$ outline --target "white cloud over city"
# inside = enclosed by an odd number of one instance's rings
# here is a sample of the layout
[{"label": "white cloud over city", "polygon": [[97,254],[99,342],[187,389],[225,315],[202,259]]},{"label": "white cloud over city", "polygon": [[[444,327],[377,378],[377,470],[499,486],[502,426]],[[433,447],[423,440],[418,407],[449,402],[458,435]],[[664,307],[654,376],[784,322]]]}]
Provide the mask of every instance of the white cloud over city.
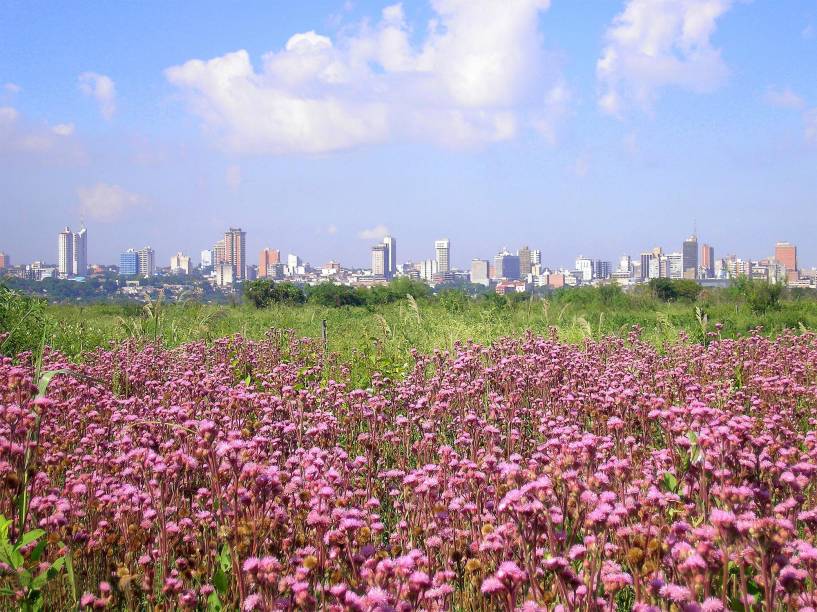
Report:
[{"label": "white cloud over city", "polygon": [[112,222],[120,219],[128,212],[133,209],[146,204],[147,200],[143,196],[128,191],[118,185],[99,182],[91,186],[82,187],[77,190],[77,195],[79,202],[79,213],[85,218],[101,222]]},{"label": "white cloud over city", "polygon": [[200,118],[206,131],[216,134],[224,147],[232,152],[270,154],[299,153],[316,154],[394,140],[423,141],[457,149],[511,139],[527,128],[536,129],[552,142],[571,98],[569,89],[546,59],[537,19],[549,8],[550,0],[432,0],[433,17],[421,42],[417,43],[400,3],[386,8],[374,23],[364,22],[334,40],[314,31],[293,34],[282,49],[264,54],[256,67],[248,52],[242,49],[208,60],[192,60],[165,70],[166,78],[182,92],[191,111]]},{"label": "white cloud over city", "polygon": [[711,92],[724,82],[730,73],[720,51],[712,42],[719,19],[733,6],[733,0],[629,0],[623,11],[614,18],[605,35],[605,45],[597,64],[597,76],[599,83],[599,107],[607,114],[620,115],[631,106],[645,110],[651,110],[661,90],[666,87],[675,87],[698,93]]}]

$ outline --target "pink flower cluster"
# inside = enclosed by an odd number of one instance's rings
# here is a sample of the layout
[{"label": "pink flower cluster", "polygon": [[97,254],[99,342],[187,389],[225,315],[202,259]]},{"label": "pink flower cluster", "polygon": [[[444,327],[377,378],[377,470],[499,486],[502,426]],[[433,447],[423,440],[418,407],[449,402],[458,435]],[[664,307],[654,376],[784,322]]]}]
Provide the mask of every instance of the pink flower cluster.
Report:
[{"label": "pink flower cluster", "polygon": [[[237,337],[168,350],[126,344],[88,354],[79,366],[47,352],[45,369],[67,368],[76,374],[55,376],[44,399],[37,399],[29,356],[0,362],[0,511],[18,522],[18,497],[27,482],[31,500],[26,529],[41,528],[71,550],[79,605],[89,608],[204,608],[216,598],[226,610],[612,610],[620,607],[640,610],[815,609],[817,599],[817,335],[745,338],[656,348],[640,340],[637,328],[628,336],[574,346],[531,335],[486,347],[468,343],[429,355],[413,354],[414,366],[401,382],[374,375],[369,389],[353,389],[350,369],[311,341],[276,334],[259,343]],[[67,580],[50,581],[44,588],[52,609],[68,602]],[[8,569],[0,567],[0,588],[9,580]],[[40,415],[39,437],[31,435]]]}]

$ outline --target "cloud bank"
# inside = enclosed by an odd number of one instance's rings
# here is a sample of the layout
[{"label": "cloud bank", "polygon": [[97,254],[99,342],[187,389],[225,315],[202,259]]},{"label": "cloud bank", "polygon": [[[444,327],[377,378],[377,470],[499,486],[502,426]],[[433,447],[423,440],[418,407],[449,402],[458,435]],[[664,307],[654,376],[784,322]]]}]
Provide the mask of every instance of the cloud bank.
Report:
[{"label": "cloud bank", "polygon": [[514,138],[524,128],[537,129],[552,141],[571,94],[545,59],[537,18],[549,8],[550,0],[431,0],[434,17],[428,22],[425,35],[417,42],[400,4],[388,6],[374,24],[364,22],[335,40],[314,31],[293,34],[282,49],[264,54],[257,68],[244,49],[205,61],[194,59],[164,71],[169,82],[178,88],[207,131],[214,134],[226,149],[240,153],[269,154],[300,153],[317,154],[395,140],[431,142],[446,147],[470,147]]},{"label": "cloud bank", "polygon": [[113,116],[116,110],[116,91],[114,81],[108,76],[92,72],[84,72],[79,77],[79,83],[80,91],[86,95],[95,99],[99,107],[100,112],[106,120],[110,120]]},{"label": "cloud bank", "polygon": [[606,33],[606,44],[596,66],[600,92],[598,103],[603,112],[619,116],[630,104],[650,111],[662,87],[672,86],[698,93],[709,92],[718,87],[728,76],[728,69],[721,56],[720,50],[714,47],[711,40],[718,21],[732,6],[734,0],[629,0],[623,12],[616,16]]},{"label": "cloud bank", "polygon": [[145,204],[147,199],[137,194],[129,192],[117,185],[99,182],[92,186],[78,188],[77,193],[80,204],[79,208],[80,214],[89,219],[102,222],[111,222],[119,219],[129,210]]}]

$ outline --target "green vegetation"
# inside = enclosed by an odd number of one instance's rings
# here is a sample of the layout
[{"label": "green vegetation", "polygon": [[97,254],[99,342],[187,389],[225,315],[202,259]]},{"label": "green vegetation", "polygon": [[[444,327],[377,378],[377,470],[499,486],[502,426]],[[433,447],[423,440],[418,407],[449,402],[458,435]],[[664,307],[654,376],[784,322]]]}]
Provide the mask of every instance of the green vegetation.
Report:
[{"label": "green vegetation", "polygon": [[760,327],[766,335],[776,335],[786,329],[817,330],[817,297],[813,292],[793,291],[743,280],[726,290],[703,290],[684,281],[654,283],[627,293],[615,285],[561,289],[545,297],[526,294],[470,296],[460,289],[443,289],[433,296],[425,285],[403,279],[385,286],[362,289],[326,284],[304,289],[285,283],[256,282],[247,284],[245,301],[228,306],[186,301],[171,304],[159,299],[142,304],[51,305],[0,287],[0,352],[7,355],[38,349],[43,341],[74,359],[81,359],[84,352],[124,339],[174,346],[197,339],[207,341],[237,333],[259,339],[272,330],[292,330],[297,336],[322,337],[322,321],[327,321],[328,348],[363,371],[378,369],[398,374],[412,349],[428,352],[470,340],[486,344],[504,336],[520,336],[528,330],[541,334],[555,333],[564,341],[575,342],[610,334],[624,336],[638,325],[644,338],[659,346],[683,340],[706,342],[715,334],[725,337],[738,337]]}]

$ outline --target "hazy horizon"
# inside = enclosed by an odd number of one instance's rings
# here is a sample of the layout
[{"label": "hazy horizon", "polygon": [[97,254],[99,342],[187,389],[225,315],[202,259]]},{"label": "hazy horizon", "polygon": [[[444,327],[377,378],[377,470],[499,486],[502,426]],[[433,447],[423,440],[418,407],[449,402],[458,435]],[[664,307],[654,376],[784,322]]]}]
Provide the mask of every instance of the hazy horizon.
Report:
[{"label": "hazy horizon", "polygon": [[58,231],[85,223],[89,233],[89,262],[116,263],[121,250],[153,245],[160,266],[179,250],[197,258],[233,225],[246,230],[250,264],[264,246],[294,253],[317,266],[332,258],[350,267],[369,265],[369,248],[385,230],[397,237],[399,261],[432,258],[434,239],[450,238],[453,265],[465,269],[473,257],[490,259],[502,246],[539,248],[545,265],[567,266],[579,255],[608,260],[660,246],[674,252],[696,225],[700,242],[747,259],[772,255],[776,240],[796,243],[803,268],[817,263],[817,0],[764,1],[714,0],[603,0],[582,6],[566,0],[437,0],[399,3],[338,1],[165,4],[6,2],[0,10],[0,248],[18,262],[56,259]]}]

